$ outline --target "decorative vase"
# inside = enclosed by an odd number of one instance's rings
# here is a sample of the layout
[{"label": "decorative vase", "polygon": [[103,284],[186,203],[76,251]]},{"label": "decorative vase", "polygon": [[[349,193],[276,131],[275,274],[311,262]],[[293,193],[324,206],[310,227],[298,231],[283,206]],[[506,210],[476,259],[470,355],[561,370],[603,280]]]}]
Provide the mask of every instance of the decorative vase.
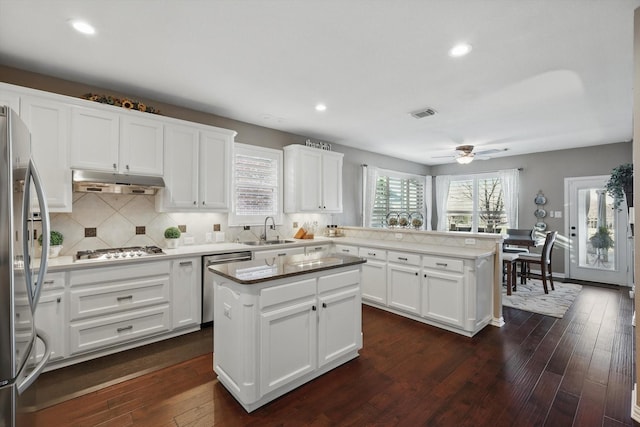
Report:
[{"label": "decorative vase", "polygon": [[179,239],[165,239],[166,245],[168,249],[175,249],[178,247]]},{"label": "decorative vase", "polygon": [[63,246],[61,245],[55,245],[49,247],[49,257],[51,258],[58,257]]}]

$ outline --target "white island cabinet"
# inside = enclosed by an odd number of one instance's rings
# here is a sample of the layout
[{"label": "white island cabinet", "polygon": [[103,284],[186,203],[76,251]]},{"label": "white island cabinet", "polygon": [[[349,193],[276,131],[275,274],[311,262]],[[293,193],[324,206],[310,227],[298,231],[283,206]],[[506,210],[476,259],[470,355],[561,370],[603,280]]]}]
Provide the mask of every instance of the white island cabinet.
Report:
[{"label": "white island cabinet", "polygon": [[214,274],[215,327],[214,332],[215,351],[214,368],[219,380],[243,406],[249,412],[356,357],[362,345],[360,279],[362,259],[357,257],[319,254],[297,255],[276,259],[276,263],[265,263],[263,259],[209,267]]}]

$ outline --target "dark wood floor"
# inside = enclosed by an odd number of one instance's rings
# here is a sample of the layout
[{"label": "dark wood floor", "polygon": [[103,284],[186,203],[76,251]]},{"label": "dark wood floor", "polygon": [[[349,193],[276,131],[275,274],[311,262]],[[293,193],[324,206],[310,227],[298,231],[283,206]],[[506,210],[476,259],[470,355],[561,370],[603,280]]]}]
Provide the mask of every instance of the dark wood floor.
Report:
[{"label": "dark wood floor", "polygon": [[626,290],[585,287],[562,320],[507,308],[503,311],[507,323],[503,328],[487,327],[474,338],[466,338],[369,307],[363,309],[364,347],[359,358],[299,388],[250,414],[246,413],[217,381],[212,370],[212,354],[207,354],[36,412],[33,426],[304,426],[534,426],[612,426],[635,425],[630,416],[631,393],[634,372],[633,351],[632,302]]}]

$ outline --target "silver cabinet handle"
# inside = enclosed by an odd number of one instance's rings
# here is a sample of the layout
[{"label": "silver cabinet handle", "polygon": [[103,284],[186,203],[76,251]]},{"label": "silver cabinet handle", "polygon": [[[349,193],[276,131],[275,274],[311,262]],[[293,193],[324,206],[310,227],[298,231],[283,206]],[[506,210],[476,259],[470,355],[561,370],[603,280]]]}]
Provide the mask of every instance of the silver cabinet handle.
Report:
[{"label": "silver cabinet handle", "polygon": [[183,261],[185,262],[180,262],[179,266],[190,266],[194,263],[191,261]]},{"label": "silver cabinet handle", "polygon": [[439,266],[443,267],[447,267],[448,264],[446,263],[437,262],[436,265]]},{"label": "silver cabinet handle", "polygon": [[61,299],[63,299],[61,297],[57,297],[57,298],[56,302],[59,303],[61,303]]},{"label": "silver cabinet handle", "polygon": [[370,256],[376,256],[376,253],[368,252],[367,254]]},{"label": "silver cabinet handle", "polygon": [[117,301],[121,301],[131,299],[131,300],[133,299],[133,295],[129,295],[127,296],[123,296],[117,297]]},{"label": "silver cabinet handle", "polygon": [[342,249],[341,251],[346,253],[350,253],[350,250],[348,249]]},{"label": "silver cabinet handle", "polygon": [[129,171],[130,169],[129,165],[127,163],[126,168],[126,170]]},{"label": "silver cabinet handle", "polygon": [[197,201],[194,201],[193,204],[196,205],[197,205]]},{"label": "silver cabinet handle", "polygon": [[117,167],[116,163],[113,163],[113,168],[114,170],[118,168]]},{"label": "silver cabinet handle", "polygon": [[134,326],[130,325],[129,326],[117,328],[117,331],[118,333],[133,329],[133,327]]},{"label": "silver cabinet handle", "polygon": [[404,261],[408,261],[408,258],[404,257],[398,257],[398,259]]},{"label": "silver cabinet handle", "polygon": [[44,284],[47,285],[51,285],[55,283],[55,281],[53,280],[48,280],[44,281]]},{"label": "silver cabinet handle", "polygon": [[281,253],[277,254],[277,256],[285,256],[288,254],[286,253]]}]

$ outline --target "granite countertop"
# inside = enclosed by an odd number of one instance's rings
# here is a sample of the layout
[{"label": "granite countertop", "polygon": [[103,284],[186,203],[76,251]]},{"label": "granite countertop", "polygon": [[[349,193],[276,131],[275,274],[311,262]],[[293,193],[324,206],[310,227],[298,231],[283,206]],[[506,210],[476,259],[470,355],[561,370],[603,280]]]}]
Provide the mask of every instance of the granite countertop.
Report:
[{"label": "granite countertop", "polygon": [[264,245],[249,245],[241,243],[216,243],[197,245],[183,245],[175,249],[162,248],[165,254],[144,256],[144,257],[103,261],[88,260],[84,261],[75,261],[74,256],[62,256],[49,258],[48,271],[53,272],[80,269],[106,267],[132,263],[148,262],[172,259],[216,254],[228,252],[249,251],[257,251],[275,249],[290,247],[300,247],[311,246],[321,244],[332,244],[331,240],[326,238],[306,239],[291,239],[296,243],[288,243]]},{"label": "granite countertop", "polygon": [[207,267],[213,272],[240,284],[250,285],[293,276],[354,265],[365,263],[366,259],[350,255],[313,253],[307,255],[301,254],[274,258],[270,260],[261,259],[259,260],[243,261],[225,264],[214,265]]}]

